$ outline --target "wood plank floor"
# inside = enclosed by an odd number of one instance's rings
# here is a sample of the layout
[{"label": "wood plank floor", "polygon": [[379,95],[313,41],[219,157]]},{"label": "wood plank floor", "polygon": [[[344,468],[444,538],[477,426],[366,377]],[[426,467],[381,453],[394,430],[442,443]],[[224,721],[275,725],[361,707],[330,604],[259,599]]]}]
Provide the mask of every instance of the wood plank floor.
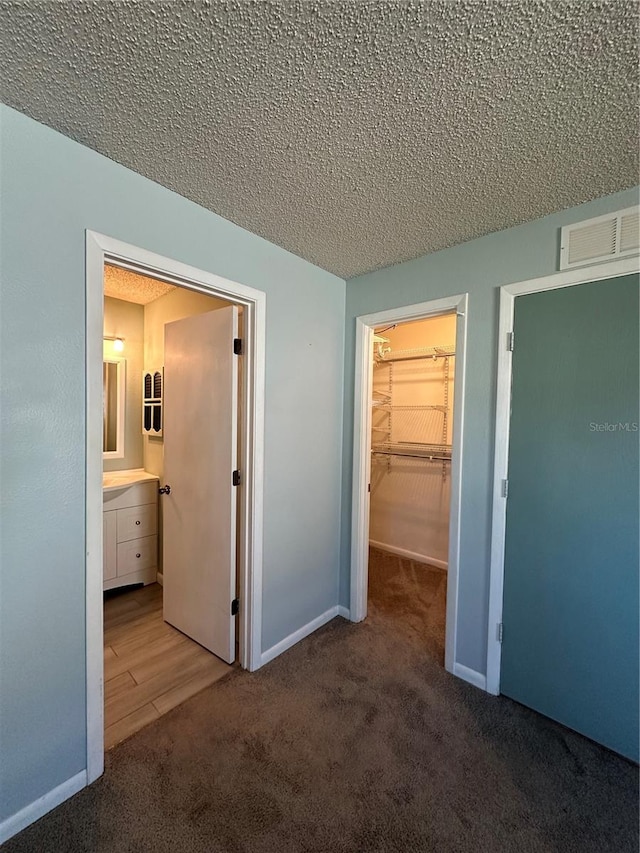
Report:
[{"label": "wood plank floor", "polygon": [[162,620],[162,589],[157,583],[107,598],[104,605],[105,748],[109,749],[190,697],[210,685],[229,672],[231,667]]}]

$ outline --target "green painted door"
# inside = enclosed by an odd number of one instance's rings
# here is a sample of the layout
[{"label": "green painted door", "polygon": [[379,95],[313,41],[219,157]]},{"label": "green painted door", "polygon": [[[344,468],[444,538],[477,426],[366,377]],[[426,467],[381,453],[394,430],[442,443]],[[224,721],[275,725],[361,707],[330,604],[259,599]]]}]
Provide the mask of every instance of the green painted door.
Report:
[{"label": "green painted door", "polygon": [[502,693],[634,760],[638,761],[639,633],[639,461],[639,278],[633,275],[515,298],[513,373],[507,500],[501,686]]}]

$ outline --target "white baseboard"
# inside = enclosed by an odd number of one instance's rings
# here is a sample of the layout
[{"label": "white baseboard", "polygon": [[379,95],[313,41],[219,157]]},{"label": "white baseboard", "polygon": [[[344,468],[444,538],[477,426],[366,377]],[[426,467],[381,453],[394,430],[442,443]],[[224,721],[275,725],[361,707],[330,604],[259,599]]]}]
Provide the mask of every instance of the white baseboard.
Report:
[{"label": "white baseboard", "polygon": [[336,605],[285,638],[261,654],[261,666],[271,661],[338,615],[339,609]]},{"label": "white baseboard", "polygon": [[454,664],[453,674],[463,680],[484,691],[486,691],[486,676],[459,663]]},{"label": "white baseboard", "polygon": [[369,545],[374,548],[408,559],[418,562],[428,564],[442,569],[447,570],[448,566],[447,561],[444,561],[402,548],[372,540],[370,540]]},{"label": "white baseboard", "polygon": [[159,572],[157,572],[156,579],[157,583],[161,586],[163,586],[163,574]]},{"label": "white baseboard", "polygon": [[2,844],[85,787],[87,783],[87,777],[86,770],[83,770],[19,811],[0,823],[0,844]]},{"label": "white baseboard", "polygon": [[338,615],[347,620],[350,620],[350,611],[348,608],[339,605],[337,609],[337,615]]}]

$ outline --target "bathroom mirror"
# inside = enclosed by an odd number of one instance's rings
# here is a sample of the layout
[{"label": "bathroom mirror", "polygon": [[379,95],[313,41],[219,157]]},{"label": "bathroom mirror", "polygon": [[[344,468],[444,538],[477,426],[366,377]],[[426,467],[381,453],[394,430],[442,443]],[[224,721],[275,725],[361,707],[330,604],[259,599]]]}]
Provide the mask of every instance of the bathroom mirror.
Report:
[{"label": "bathroom mirror", "polygon": [[103,358],[103,458],[124,458],[124,427],[125,405],[125,359],[116,357]]}]

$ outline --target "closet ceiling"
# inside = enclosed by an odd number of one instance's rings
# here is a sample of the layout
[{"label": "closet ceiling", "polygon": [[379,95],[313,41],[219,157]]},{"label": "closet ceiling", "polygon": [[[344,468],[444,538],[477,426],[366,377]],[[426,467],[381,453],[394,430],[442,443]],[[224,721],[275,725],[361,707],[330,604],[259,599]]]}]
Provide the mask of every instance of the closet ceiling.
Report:
[{"label": "closet ceiling", "polygon": [[361,0],[232,0],[157,2],[142,0],[52,2],[3,0],[0,9],[2,97],[7,104],[341,277],[349,277],[465,241],[636,184],[638,177],[638,7],[635,0]]}]

